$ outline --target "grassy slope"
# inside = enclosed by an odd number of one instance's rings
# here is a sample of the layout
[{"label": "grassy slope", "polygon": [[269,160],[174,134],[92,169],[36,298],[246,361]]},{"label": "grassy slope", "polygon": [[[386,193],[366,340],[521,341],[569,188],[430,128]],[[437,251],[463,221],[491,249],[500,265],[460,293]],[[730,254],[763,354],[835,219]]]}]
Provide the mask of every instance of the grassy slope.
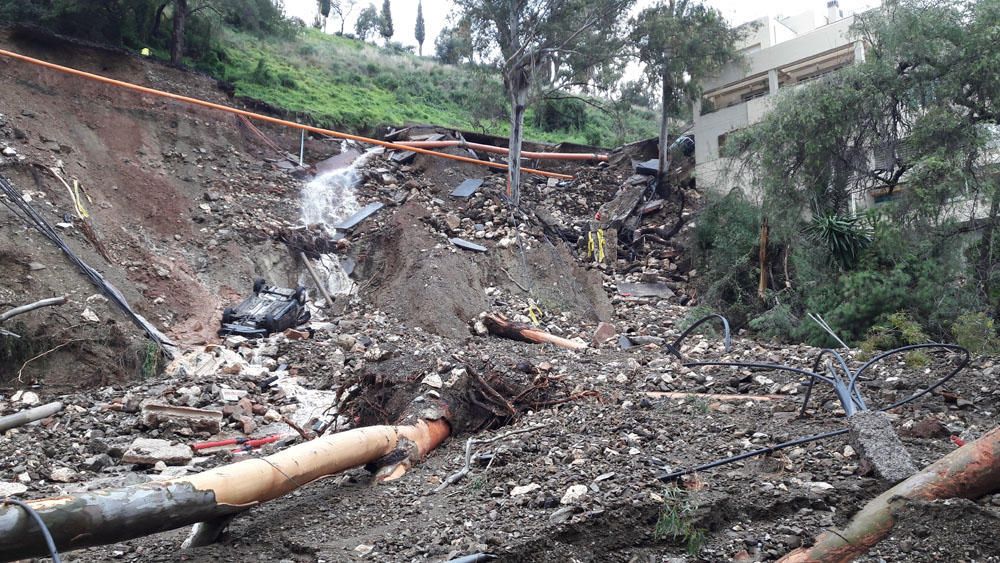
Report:
[{"label": "grassy slope", "polygon": [[[293,41],[269,40],[227,31],[225,41],[227,57],[224,78],[235,85],[237,95],[260,100],[303,116],[321,125],[359,131],[370,130],[380,125],[401,125],[409,123],[425,123],[506,135],[509,128],[502,118],[496,120],[497,110],[505,105],[499,81],[465,68],[439,64],[431,59],[407,54],[391,54],[373,45],[308,29]],[[581,131],[543,131],[533,126],[531,111],[527,117],[527,138],[538,141],[587,143],[596,140],[605,146],[656,135],[655,115],[647,109],[638,109],[630,115],[624,134],[619,133],[609,115],[587,106],[587,128]]]}]

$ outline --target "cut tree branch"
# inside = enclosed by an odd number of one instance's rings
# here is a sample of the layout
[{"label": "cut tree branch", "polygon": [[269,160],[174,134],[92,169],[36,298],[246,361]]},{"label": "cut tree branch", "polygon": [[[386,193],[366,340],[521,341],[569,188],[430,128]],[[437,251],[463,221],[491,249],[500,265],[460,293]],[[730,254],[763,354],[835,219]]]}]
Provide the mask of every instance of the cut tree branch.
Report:
[{"label": "cut tree branch", "polygon": [[858,513],[843,530],[826,532],[820,535],[813,546],[795,550],[781,559],[779,563],[846,563],[866,553],[870,548],[889,535],[895,523],[894,509],[907,500],[939,500],[951,498],[975,499],[1000,490],[1000,427],[996,427],[979,439],[956,450],[872,500]]}]

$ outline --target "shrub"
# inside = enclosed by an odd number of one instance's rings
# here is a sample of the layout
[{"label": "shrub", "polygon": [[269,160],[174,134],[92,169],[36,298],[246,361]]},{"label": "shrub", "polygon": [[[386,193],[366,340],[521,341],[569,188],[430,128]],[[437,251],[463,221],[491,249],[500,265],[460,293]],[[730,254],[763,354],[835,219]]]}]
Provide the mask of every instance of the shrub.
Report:
[{"label": "shrub", "polygon": [[958,317],[950,329],[957,344],[968,349],[971,353],[980,354],[997,354],[1000,350],[1000,339],[998,339],[994,320],[981,312],[965,313]]}]

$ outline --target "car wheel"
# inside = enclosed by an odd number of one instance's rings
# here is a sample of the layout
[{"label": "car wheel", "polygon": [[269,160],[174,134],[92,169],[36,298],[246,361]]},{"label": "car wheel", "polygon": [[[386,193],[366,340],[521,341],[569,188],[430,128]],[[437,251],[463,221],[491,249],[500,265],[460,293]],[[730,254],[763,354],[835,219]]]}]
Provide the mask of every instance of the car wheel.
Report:
[{"label": "car wheel", "polygon": [[235,310],[231,307],[226,307],[223,312],[222,317],[222,323],[227,324],[232,323],[235,319],[236,315],[235,314]]},{"label": "car wheel", "polygon": [[254,280],[253,289],[253,294],[259,294],[265,285],[265,280],[262,278],[258,278]]},{"label": "car wheel", "polygon": [[293,295],[293,299],[301,305],[305,305],[307,300],[307,296],[306,289],[302,286],[298,286],[294,294]]},{"label": "car wheel", "polygon": [[276,324],[276,320],[272,314],[267,314],[263,320],[262,324],[262,328],[268,333],[273,333],[278,331]]}]

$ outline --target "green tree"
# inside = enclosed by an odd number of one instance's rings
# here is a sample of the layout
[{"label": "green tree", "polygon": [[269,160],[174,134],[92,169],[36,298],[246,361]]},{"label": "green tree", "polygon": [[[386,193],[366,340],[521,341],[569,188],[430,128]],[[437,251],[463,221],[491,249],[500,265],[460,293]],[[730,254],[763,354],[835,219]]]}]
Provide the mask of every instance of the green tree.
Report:
[{"label": "green tree", "polygon": [[379,13],[374,4],[371,4],[361,11],[355,24],[355,33],[358,38],[363,41],[367,41],[368,37],[372,36],[379,31],[380,19]]},{"label": "green tree", "polygon": [[394,29],[391,11],[391,5],[390,0],[383,0],[382,10],[379,18],[378,31],[387,45],[394,34]]},{"label": "green tree", "polygon": [[435,40],[435,56],[444,64],[459,64],[466,61],[471,62],[474,55],[469,22],[465,19],[454,26],[442,29]]},{"label": "green tree", "polygon": [[661,110],[659,144],[658,188],[665,194],[667,190],[665,172],[669,166],[668,122],[671,117],[677,117],[681,104],[689,103],[699,95],[698,88],[701,80],[718,72],[724,65],[738,57],[734,45],[741,35],[741,31],[730,28],[718,11],[704,5],[698,0],[660,0],[655,6],[645,9],[633,18],[631,36],[649,83],[661,87]]},{"label": "green tree", "polygon": [[[865,59],[820,80],[780,92],[772,111],[759,123],[731,137],[726,148],[759,192],[772,224],[770,243],[790,255],[786,293],[780,300],[798,313],[819,312],[845,337],[865,334],[871,325],[901,310],[928,328],[934,337],[946,338],[949,324],[963,312],[989,306],[994,316],[1000,312],[1000,253],[996,249],[996,231],[1000,216],[1000,171],[995,152],[1000,143],[1000,77],[1000,53],[995,44],[1000,23],[1000,0],[899,0],[859,16],[853,28],[854,37],[866,45]],[[874,197],[889,201],[859,220],[851,202]],[[969,234],[979,239],[969,248]],[[962,263],[963,252],[972,268]],[[808,228],[807,215],[816,218]]]},{"label": "green tree", "polygon": [[470,23],[476,51],[502,73],[505,88],[510,101],[509,190],[512,206],[517,207],[520,201],[521,150],[524,131],[524,117],[533,89],[557,90],[572,85],[582,89],[594,83],[597,68],[618,63],[624,36],[623,18],[635,0],[455,0],[457,6]]},{"label": "green tree", "polygon": [[422,46],[425,39],[425,24],[422,9],[422,1],[418,1],[417,13],[415,27],[415,38],[418,43],[418,55],[422,57]]}]

